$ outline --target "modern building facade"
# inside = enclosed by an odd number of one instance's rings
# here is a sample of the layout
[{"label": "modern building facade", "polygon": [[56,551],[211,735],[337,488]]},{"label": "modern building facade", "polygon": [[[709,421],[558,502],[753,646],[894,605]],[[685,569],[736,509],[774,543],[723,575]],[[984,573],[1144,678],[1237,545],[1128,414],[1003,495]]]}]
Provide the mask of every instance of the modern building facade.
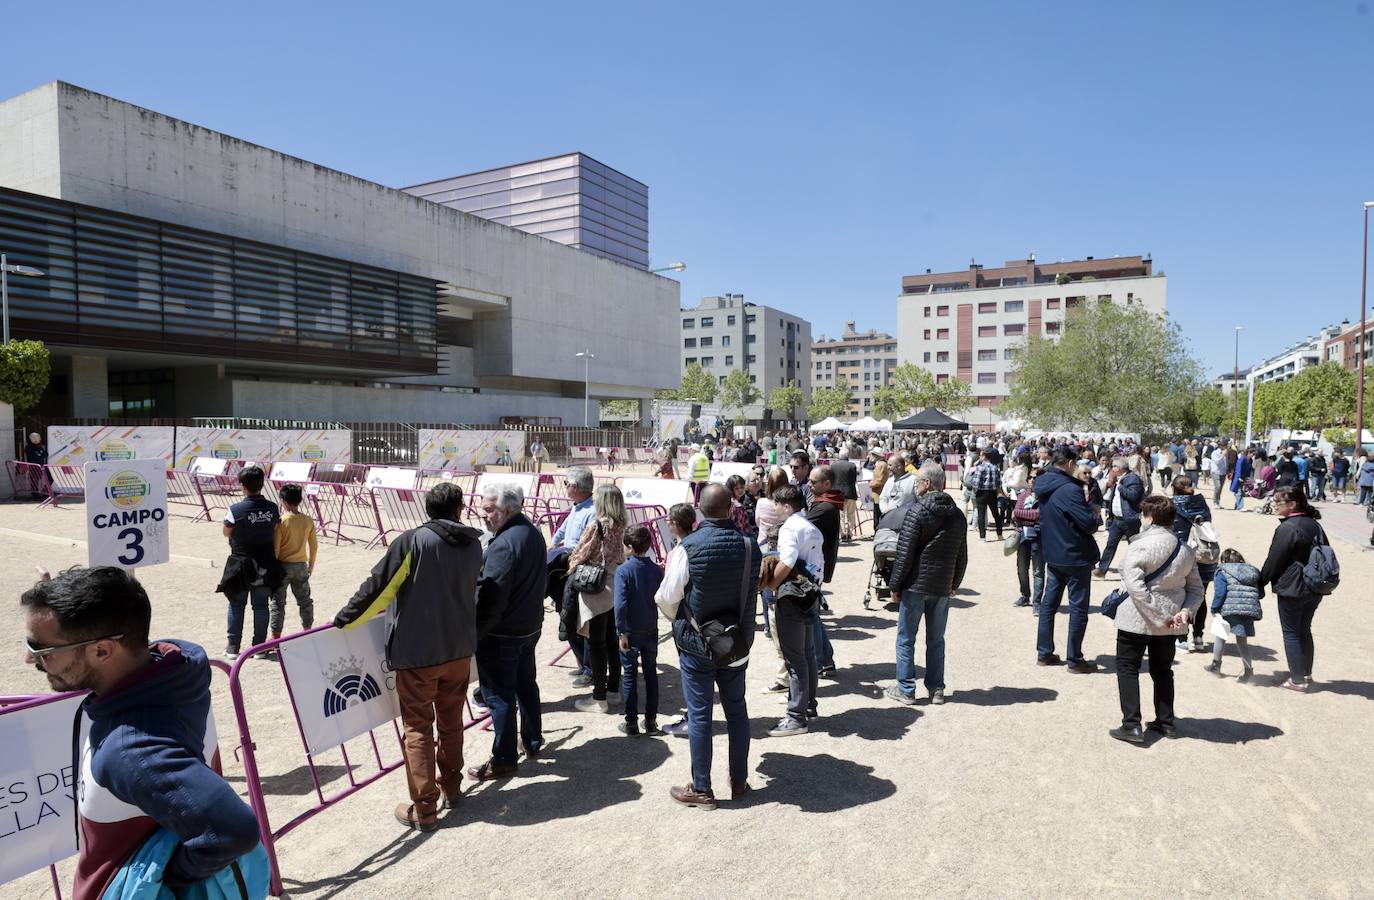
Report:
[{"label": "modern building facade", "polygon": [[[1360,324],[1344,321],[1339,325],[1335,334],[1328,338],[1323,351],[1323,361],[1336,362],[1353,372],[1358,371],[1360,350]],[[1374,368],[1374,320],[1366,321],[1363,345],[1366,373]]]},{"label": "modern building facade", "polygon": [[1258,384],[1286,381],[1296,377],[1302,370],[1317,365],[1326,360],[1328,348],[1334,340],[1338,345],[1342,326],[1333,325],[1323,328],[1317,335],[1311,335],[1250,368],[1250,376]]},{"label": "modern building facade", "polygon": [[1154,274],[1151,258],[1139,256],[1038,263],[1033,256],[990,269],[974,262],[967,270],[904,276],[898,303],[898,354],[900,361],[918,364],[932,371],[938,383],[960,377],[971,384],[978,406],[990,409],[1010,393],[1013,349],[1031,335],[1058,336],[1067,311],[1083,304],[1109,302],[1140,306],[1163,315],[1167,307],[1167,282],[1163,273]]},{"label": "modern building facade", "polygon": [[[749,373],[751,382],[761,395],[757,402],[745,407],[743,418],[756,421],[764,418],[765,402],[769,393],[795,379],[803,394],[809,396],[812,388],[811,369],[811,326],[808,321],[771,307],[748,302],[741,293],[703,297],[697,307],[680,309],[680,363],[682,371],[692,364],[698,364],[721,384],[730,371],[740,369]],[[774,418],[787,418],[786,411],[773,411]]]},{"label": "modern building facade", "polygon": [[648,269],[648,186],[579,152],[437,180],[402,189],[407,193],[641,269]]},{"label": "modern building facade", "polygon": [[576,352],[591,349],[590,397],[643,400],[678,381],[676,311],[680,305],[678,282],[64,83],[54,82],[0,104],[0,247],[14,263],[42,268],[46,277],[11,279],[11,315],[15,337],[43,339],[53,352],[55,375],[42,411],[56,416],[230,416],[322,420],[493,423],[504,417],[540,417],[582,423],[585,367]]},{"label": "modern building facade", "polygon": [[878,389],[890,382],[892,372],[898,364],[897,339],[891,335],[871,329],[866,332],[855,331],[855,321],[848,321],[840,338],[828,339],[823,335],[812,344],[813,384],[815,388],[832,387],[841,379],[847,380],[853,391],[853,400],[850,407],[851,416],[856,418],[871,414],[874,395]]}]

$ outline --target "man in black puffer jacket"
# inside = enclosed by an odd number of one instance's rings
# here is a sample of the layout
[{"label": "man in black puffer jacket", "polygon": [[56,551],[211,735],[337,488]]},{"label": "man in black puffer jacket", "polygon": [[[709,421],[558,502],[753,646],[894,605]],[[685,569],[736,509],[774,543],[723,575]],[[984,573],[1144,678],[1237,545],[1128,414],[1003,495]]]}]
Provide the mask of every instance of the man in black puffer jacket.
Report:
[{"label": "man in black puffer jacket", "polygon": [[950,598],[963,581],[967,563],[967,520],[951,497],[944,492],[945,472],[938,463],[926,462],[917,472],[915,486],[916,498],[903,519],[890,585],[901,598],[896,649],[896,684],[885,689],[886,696],[906,705],[915,703],[914,643],[922,614],[926,620],[926,670],[925,683],[931,704],[944,703],[945,634]]}]

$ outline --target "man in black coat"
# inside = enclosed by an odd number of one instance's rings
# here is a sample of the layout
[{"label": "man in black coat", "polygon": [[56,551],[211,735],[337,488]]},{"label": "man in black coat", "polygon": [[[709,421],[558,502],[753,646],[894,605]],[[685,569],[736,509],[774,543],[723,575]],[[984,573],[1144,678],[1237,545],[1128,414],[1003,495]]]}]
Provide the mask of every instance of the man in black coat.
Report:
[{"label": "man in black coat", "polygon": [[922,615],[926,621],[926,686],[931,704],[944,703],[945,630],[951,598],[962,582],[967,567],[967,520],[958,506],[945,491],[945,471],[938,463],[926,462],[916,474],[915,498],[902,520],[890,584],[893,592],[899,595],[900,608],[897,638],[896,684],[885,689],[885,696],[907,706],[915,703],[914,643]]},{"label": "man in black coat", "polygon": [[[823,540],[824,582],[828,584],[832,578],[837,560],[841,528],[841,512],[844,502],[843,496],[834,489],[832,470],[826,465],[808,471],[804,477],[810,492],[806,518],[820,530]],[[820,615],[821,607],[829,609],[822,594],[822,600],[811,608],[816,632],[816,648],[819,676],[832,677],[836,670],[832,645]],[[802,473],[794,468],[800,482],[803,478]]]}]

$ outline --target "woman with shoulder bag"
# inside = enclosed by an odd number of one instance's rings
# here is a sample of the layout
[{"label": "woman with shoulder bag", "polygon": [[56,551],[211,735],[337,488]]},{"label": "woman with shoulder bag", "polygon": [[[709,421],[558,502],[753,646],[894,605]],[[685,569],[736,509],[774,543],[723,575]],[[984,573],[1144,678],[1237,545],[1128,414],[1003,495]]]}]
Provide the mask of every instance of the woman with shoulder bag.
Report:
[{"label": "woman with shoulder bag", "polygon": [[1108,731],[1112,738],[1138,744],[1144,744],[1139,685],[1140,663],[1149,654],[1149,670],[1153,685],[1155,718],[1147,727],[1171,738],[1176,735],[1174,712],[1175,687],[1172,667],[1177,636],[1186,633],[1188,623],[1203,599],[1203,589],[1192,549],[1171,530],[1177,513],[1169,498],[1154,494],[1141,501],[1142,531],[1131,539],[1121,566],[1122,589],[1127,596],[1116,611],[1117,640],[1116,655],[1118,690],[1123,724]]},{"label": "woman with shoulder bag", "polygon": [[604,484],[596,488],[594,496],[594,522],[586,528],[568,560],[568,591],[578,593],[579,633],[587,638],[587,657],[592,670],[593,696],[576,700],[574,707],[580,711],[608,712],[608,691],[618,694],[621,681],[621,671],[618,640],[614,625],[614,571],[624,560],[623,534],[628,520],[622,493],[616,486]]},{"label": "woman with shoulder bag", "polygon": [[[1190,539],[1194,525],[1213,521],[1210,509],[1203,495],[1196,493],[1193,482],[1189,476],[1181,475],[1174,478],[1171,484],[1176,515],[1172,530],[1177,537],[1186,542]],[[1192,644],[1190,649],[1186,633],[1178,642],[1177,649],[1183,652],[1205,652],[1204,631],[1207,607],[1205,602],[1200,604],[1192,621]],[[1198,563],[1199,576],[1202,580],[1205,601],[1207,587],[1213,582],[1218,566],[1216,561],[1204,562],[1199,558]]]},{"label": "woman with shoulder bag", "polygon": [[1268,555],[1261,569],[1259,587],[1269,586],[1278,599],[1277,604],[1290,676],[1283,687],[1304,693],[1310,687],[1314,656],[1314,646],[1311,623],[1323,596],[1311,592],[1304,577],[1304,570],[1316,545],[1327,542],[1324,533],[1317,521],[1321,517],[1319,511],[1311,507],[1304,491],[1296,486],[1279,488],[1273,497],[1274,513],[1281,520],[1274,532]]}]

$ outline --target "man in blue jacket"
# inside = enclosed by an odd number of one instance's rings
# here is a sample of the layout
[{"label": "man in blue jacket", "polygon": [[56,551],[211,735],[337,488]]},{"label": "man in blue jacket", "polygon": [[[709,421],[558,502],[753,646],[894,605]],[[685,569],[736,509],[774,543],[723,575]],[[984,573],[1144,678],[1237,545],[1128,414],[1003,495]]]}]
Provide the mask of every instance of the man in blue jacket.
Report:
[{"label": "man in blue jacket", "polygon": [[1037,643],[1037,664],[1057,665],[1064,661],[1054,653],[1054,621],[1066,588],[1069,595],[1069,627],[1067,643],[1068,670],[1073,673],[1084,674],[1096,671],[1096,664],[1084,659],[1081,644],[1087,627],[1092,569],[1100,556],[1093,534],[1101,524],[1088,505],[1085,485],[1072,476],[1076,453],[1073,448],[1061,446],[1053,451],[1048,469],[1036,479],[1034,489],[1040,508],[1041,545],[1047,571],[1044,597],[1040,607]]},{"label": "man in blue jacket", "polygon": [[79,851],[72,894],[78,900],[95,900],[114,882],[127,886],[126,864],[162,828],[177,838],[161,877],[162,884],[179,895],[183,887],[216,878],[226,868],[251,898],[267,895],[267,866],[255,815],[219,774],[210,699],[211,672],[204,649],[188,642],[165,640],[149,643],[150,602],[142,586],[121,568],[72,569],[25,592],[20,599],[26,614],[26,657],[57,691],[90,690],[79,713],[90,722],[84,745],[74,743]]},{"label": "man in blue jacket", "polygon": [[1124,458],[1115,458],[1112,463],[1105,499],[1108,515],[1108,540],[1094,574],[1099,579],[1104,578],[1121,540],[1139,533],[1141,526],[1139,507],[1144,495],[1144,484],[1138,475],[1129,470]]}]

